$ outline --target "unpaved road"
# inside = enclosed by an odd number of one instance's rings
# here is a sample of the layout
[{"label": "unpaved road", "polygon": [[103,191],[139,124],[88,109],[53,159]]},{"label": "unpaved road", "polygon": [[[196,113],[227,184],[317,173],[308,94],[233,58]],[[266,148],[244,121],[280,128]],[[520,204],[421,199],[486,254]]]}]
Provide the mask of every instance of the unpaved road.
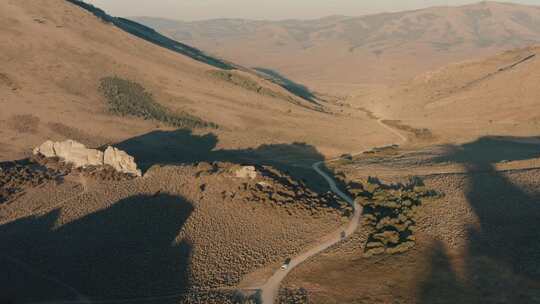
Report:
[{"label": "unpaved road", "polygon": [[316,245],[298,256],[293,258],[290,263],[288,269],[284,270],[277,270],[267,282],[261,288],[262,292],[261,297],[262,303],[267,304],[273,304],[278,294],[281,283],[288,273],[298,265],[305,261],[309,258],[316,255],[342,240],[342,232],[345,232],[346,236],[347,237],[354,233],[358,227],[362,209],[359,205],[355,204],[353,199],[338,188],[334,179],[321,169],[323,162],[319,162],[313,165],[313,169],[327,181],[333,192],[353,206],[354,210],[354,215],[346,226],[326,236]]},{"label": "unpaved road", "polygon": [[[289,266],[286,270],[278,269],[262,287],[260,287],[261,293],[261,302],[264,304],[274,304],[277,297],[281,283],[290,272],[297,266],[308,259],[320,253],[343,240],[342,234],[345,232],[345,238],[349,237],[358,228],[362,211],[362,207],[354,202],[354,199],[347,194],[340,190],[333,178],[320,167],[324,164],[324,160],[316,163],[312,166],[315,171],[325,179],[334,193],[347,202],[354,208],[354,212],[353,216],[347,225],[322,238],[318,243],[308,250],[297,256],[291,259]],[[378,119],[377,123],[400,138],[401,143],[406,143],[408,139],[398,131],[383,123],[383,119]],[[358,155],[367,151],[367,150],[354,154]],[[336,159],[330,161],[335,161]]]}]

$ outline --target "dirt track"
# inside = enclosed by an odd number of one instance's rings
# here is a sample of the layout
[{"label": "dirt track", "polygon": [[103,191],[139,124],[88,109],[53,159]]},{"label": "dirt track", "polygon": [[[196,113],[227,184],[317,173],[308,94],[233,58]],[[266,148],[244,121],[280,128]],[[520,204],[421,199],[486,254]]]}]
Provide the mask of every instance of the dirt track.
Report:
[{"label": "dirt track", "polygon": [[[275,302],[281,283],[294,268],[310,258],[322,252],[352,235],[358,228],[362,211],[362,207],[355,203],[354,199],[340,189],[333,178],[320,167],[326,162],[322,161],[312,165],[313,169],[326,180],[331,190],[341,198],[350,204],[354,209],[354,213],[348,224],[341,228],[322,238],[318,244],[298,256],[294,257],[290,262],[286,270],[278,269],[263,286],[259,288],[261,292],[262,303],[271,304]],[[406,143],[408,139],[398,131],[383,123],[381,119],[377,119],[378,124],[397,136],[401,139],[402,143]],[[361,154],[366,151],[363,151],[355,154]],[[339,159],[329,160],[334,161]]]}]

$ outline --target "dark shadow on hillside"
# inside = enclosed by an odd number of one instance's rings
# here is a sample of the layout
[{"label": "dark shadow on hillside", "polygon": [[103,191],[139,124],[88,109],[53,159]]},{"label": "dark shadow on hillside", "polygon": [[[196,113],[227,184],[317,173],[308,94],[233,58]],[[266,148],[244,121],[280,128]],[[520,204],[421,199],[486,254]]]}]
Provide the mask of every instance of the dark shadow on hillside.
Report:
[{"label": "dark shadow on hillside", "polygon": [[490,137],[483,137],[473,142],[464,144],[460,146],[447,146],[447,153],[434,161],[439,162],[454,162],[463,164],[470,166],[490,167],[497,162],[508,161],[526,160],[540,156],[540,144],[535,144],[527,143],[527,141],[534,140],[540,140],[539,138],[499,137],[492,136]]},{"label": "dark shadow on hillside", "polygon": [[7,295],[16,303],[26,303],[40,301],[77,300],[76,294],[61,286],[32,273],[44,274],[68,285],[83,295],[93,300],[128,299],[185,293],[189,287],[189,276],[188,269],[190,262],[191,244],[184,240],[177,244],[174,240],[194,209],[192,204],[180,197],[162,194],[152,196],[138,195],[124,199],[107,208],[61,226],[56,225],[61,213],[58,209],[42,216],[25,218],[0,226],[1,251],[0,255],[1,269],[14,269],[17,265],[9,260],[8,256],[24,262],[32,272],[18,271],[11,270],[11,278],[0,274],[3,298]]},{"label": "dark shadow on hillside", "polygon": [[92,5],[79,0],[65,0],[90,12],[105,22],[111,23],[123,30],[142,39],[170,50],[187,56],[193,59],[213,66],[219,68],[228,70],[236,68],[234,66],[222,60],[210,56],[198,49],[179,42],[169,38],[157,32],[153,29],[133,21],[123,18],[110,16],[104,11]]},{"label": "dark shadow on hillside", "polygon": [[443,303],[447,304],[468,303],[466,299],[468,298],[467,289],[459,281],[455,273],[453,272],[448,255],[446,254],[444,244],[438,241],[436,241],[432,248],[432,253],[430,257],[431,261],[431,272],[429,277],[425,278],[425,282],[422,288],[420,296],[422,300],[421,303]]},{"label": "dark shadow on hillside", "polygon": [[310,166],[314,163],[325,159],[313,146],[301,143],[262,145],[254,149],[242,149],[230,150],[216,149],[218,142],[217,136],[212,133],[204,135],[194,135],[190,130],[180,129],[173,131],[154,131],[125,141],[114,145],[134,156],[141,169],[145,172],[153,165],[166,165],[171,164],[176,165],[218,161],[235,163],[245,165],[269,165],[289,174],[296,179],[303,180],[315,191],[325,191],[329,188],[326,183]]},{"label": "dark shadow on hillside", "polygon": [[[465,261],[466,291],[475,303],[532,303],[540,299],[540,289],[531,287],[540,285],[540,231],[538,227],[540,220],[540,191],[527,192],[514,184],[504,173],[495,170],[495,162],[522,160],[540,157],[540,145],[522,142],[528,138],[501,138],[487,137],[458,147],[449,147],[447,154],[437,160],[443,162],[449,161],[462,163],[467,170],[467,184],[465,190],[466,198],[479,221],[479,228],[470,226],[467,237],[469,243]],[[421,288],[422,303],[464,303],[459,297],[465,291],[457,289],[444,296],[444,302],[439,294],[431,292],[434,278],[430,278]],[[437,276],[437,272],[452,272],[452,269],[444,269],[437,267],[435,259],[433,263],[434,272],[432,276]],[[442,281],[438,281],[442,290],[446,290],[443,285],[451,286]],[[532,178],[540,179],[540,175]],[[527,284],[532,284],[528,289]]]},{"label": "dark shadow on hillside", "polygon": [[268,68],[256,67],[253,69],[263,74],[271,79],[275,83],[281,86],[288,91],[293,94],[304,99],[316,104],[318,105],[317,98],[309,89],[309,88],[301,84],[297,83],[275,71]]}]

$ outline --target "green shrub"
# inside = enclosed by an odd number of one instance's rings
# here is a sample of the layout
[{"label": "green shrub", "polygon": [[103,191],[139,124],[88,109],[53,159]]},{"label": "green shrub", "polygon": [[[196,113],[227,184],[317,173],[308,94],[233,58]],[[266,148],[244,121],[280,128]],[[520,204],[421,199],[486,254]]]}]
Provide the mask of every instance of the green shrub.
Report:
[{"label": "green shrub", "polygon": [[170,126],[180,128],[207,128],[205,127],[217,128],[216,124],[206,122],[199,118],[185,112],[179,113],[174,113],[160,104],[154,101],[152,94],[148,92],[138,83],[123,79],[115,76],[116,77],[106,77],[101,79],[100,90],[107,100],[108,104],[108,108],[111,113],[121,116],[133,116],[149,120],[153,120],[162,122]]},{"label": "green shrub", "polygon": [[414,247],[415,243],[414,231],[416,230],[415,214],[418,207],[422,205],[422,200],[426,198],[437,198],[442,195],[437,192],[432,190],[428,190],[421,179],[417,177],[412,178],[405,184],[385,184],[375,177],[369,177],[365,183],[355,183],[353,193],[356,201],[362,205],[363,209],[364,223],[370,231],[368,238],[364,247],[364,252],[366,257],[385,253],[392,254],[396,254],[405,252]]}]

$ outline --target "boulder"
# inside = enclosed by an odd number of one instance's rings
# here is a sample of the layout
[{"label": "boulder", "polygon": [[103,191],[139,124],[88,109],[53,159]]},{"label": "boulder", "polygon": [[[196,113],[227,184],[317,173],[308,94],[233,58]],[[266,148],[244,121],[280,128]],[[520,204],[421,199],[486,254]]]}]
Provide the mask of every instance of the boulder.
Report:
[{"label": "boulder", "polygon": [[41,145],[33,150],[33,154],[36,155],[40,154],[41,155],[48,158],[56,157],[56,155],[54,149],[54,142],[48,140]]},{"label": "boulder", "polygon": [[93,149],[86,148],[85,145],[72,140],[68,140],[63,142],[57,142],[53,144],[53,148],[55,153],[57,157],[63,160],[67,163],[73,164],[76,168],[82,167],[95,166],[99,166],[103,164],[103,152]]},{"label": "boulder", "polygon": [[101,151],[87,148],[82,144],[72,140],[67,140],[63,142],[53,142],[49,140],[33,150],[34,155],[41,155],[48,158],[57,157],[69,164],[72,164],[76,167],[98,166],[103,164],[103,154]]},{"label": "boulder", "polygon": [[136,176],[140,176],[142,175],[141,171],[137,169],[137,165],[133,157],[129,155],[125,152],[116,148],[109,146],[105,151],[103,159],[104,164],[112,166],[115,170],[119,172],[131,174]]},{"label": "boulder", "polygon": [[137,169],[137,166],[133,158],[125,152],[109,146],[104,153],[96,149],[91,149],[87,148],[82,144],[72,140],[68,140],[61,142],[54,142],[49,140],[33,150],[34,155],[41,155],[47,158],[51,158],[56,157],[67,163],[71,164],[76,168],[84,168],[90,166],[98,166],[109,165],[119,172],[130,174],[137,176],[142,176],[141,171]]},{"label": "boulder", "polygon": [[241,178],[248,179],[246,178],[252,179],[256,179],[257,177],[257,172],[255,167],[253,166],[243,166],[236,170],[235,175],[237,178]]}]

